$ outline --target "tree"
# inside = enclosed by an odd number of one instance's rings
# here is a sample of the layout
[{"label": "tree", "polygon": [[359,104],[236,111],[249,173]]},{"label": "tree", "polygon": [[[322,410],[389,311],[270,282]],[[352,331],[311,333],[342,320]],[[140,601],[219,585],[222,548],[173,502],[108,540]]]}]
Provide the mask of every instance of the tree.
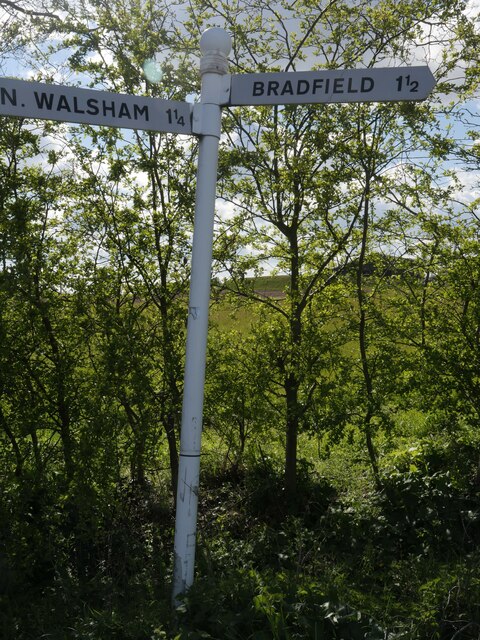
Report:
[{"label": "tree", "polygon": [[472,215],[464,214],[457,217],[455,224],[436,224],[435,239],[432,245],[432,279],[425,283],[425,303],[423,311],[424,333],[421,347],[424,367],[425,393],[424,399],[430,408],[439,412],[442,421],[448,422],[453,431],[458,423],[477,427],[480,419],[479,388],[479,373],[480,319],[478,306],[480,281],[479,266],[479,227],[475,212],[471,210]]},{"label": "tree", "polygon": [[[306,312],[312,299],[322,297],[357,249],[357,228],[367,225],[376,169],[357,153],[382,113],[381,121],[391,127],[398,112],[395,107],[384,106],[363,111],[363,119],[358,120],[356,106],[325,106],[231,109],[225,119],[228,142],[221,165],[222,196],[234,206],[237,217],[226,222],[219,237],[223,248],[235,247],[236,253],[224,261],[233,285],[240,296],[256,299],[277,315],[285,327],[277,333],[282,342],[277,351],[284,354],[273,362],[282,380],[284,408],[285,452],[285,484],[290,497],[295,493],[297,442],[300,425],[318,386],[318,365],[320,353],[312,360],[308,371],[303,368],[302,355],[305,345]],[[198,2],[192,5],[192,30],[197,29],[217,15],[232,33],[234,41],[233,67],[241,71],[297,70],[311,55],[320,61],[320,66],[330,68],[378,65],[385,61],[408,62],[419,37],[427,48],[431,38],[425,29],[445,25],[446,58],[440,76],[451,68],[454,52],[449,48],[455,37],[456,26],[465,22],[461,13],[464,3],[422,3],[406,1],[398,5],[387,0],[380,2],[326,2],[320,7],[304,3],[277,3],[267,8],[253,1],[226,5]],[[289,275],[285,302],[280,304],[256,297],[244,277],[247,268],[259,274],[267,267]],[[365,340],[361,338],[364,381],[372,399],[373,392],[365,349]],[[389,146],[375,149],[374,164],[384,154],[379,165],[388,166]],[[412,118],[403,121],[406,126],[420,115],[425,123],[433,114],[411,107]],[[363,304],[362,282],[357,283],[358,301]],[[360,334],[364,333],[364,314],[360,309]],[[392,143],[396,155],[404,153]],[[381,138],[391,144],[386,131]],[[380,189],[376,184],[374,196],[379,197]],[[373,448],[367,435],[372,460]],[[367,409],[366,426],[371,419]],[[360,262],[366,252],[360,250]]]},{"label": "tree", "polygon": [[269,428],[275,423],[276,413],[268,395],[268,385],[269,373],[268,360],[264,352],[264,346],[257,338],[255,332],[245,336],[239,331],[228,331],[213,327],[210,332],[206,392],[205,425],[216,434],[226,449],[225,462],[229,462],[234,470],[241,468],[244,463],[247,443],[257,443],[267,436]]},{"label": "tree", "polygon": [[[177,445],[181,399],[182,362],[184,346],[184,323],[188,277],[189,236],[193,214],[193,180],[195,145],[175,136],[136,132],[132,135],[121,132],[99,132],[90,128],[86,145],[80,134],[71,140],[79,172],[85,178],[79,183],[77,213],[79,223],[85,231],[96,255],[110,258],[110,262],[121,276],[118,286],[121,299],[127,292],[147,314],[156,314],[159,321],[155,351],[143,356],[151,359],[158,372],[151,381],[148,403],[157,407],[167,439],[174,496],[178,465]],[[156,5],[141,6],[136,3],[102,3],[92,5],[88,2],[70,6],[63,46],[76,49],[67,62],[75,72],[88,75],[92,83],[105,85],[115,90],[136,94],[147,94],[165,98],[183,99],[191,86],[191,71],[181,50],[175,58],[171,56],[172,37],[169,31],[170,14],[165,7]],[[143,76],[142,65],[156,56],[161,56],[165,80],[159,85],[152,84]],[[133,427],[134,421],[133,407],[127,404],[125,399],[119,401]],[[95,149],[95,158],[90,155],[91,144]],[[103,269],[98,266],[93,269],[100,274]]]},{"label": "tree", "polygon": [[[68,242],[59,241],[63,223],[55,216],[55,208],[61,207],[62,193],[69,173],[58,169],[59,156],[53,151],[49,156],[46,171],[37,165],[29,166],[29,160],[41,153],[40,138],[29,130],[19,121],[4,124],[2,138],[4,154],[1,208],[3,232],[2,255],[2,277],[6,308],[5,319],[6,345],[10,352],[8,358],[18,359],[18,363],[4,372],[15,371],[23,377],[25,370],[29,372],[19,389],[32,396],[31,408],[36,407],[54,433],[58,433],[67,480],[72,481],[74,474],[75,445],[72,430],[72,414],[75,402],[71,377],[73,363],[77,356],[62,347],[71,326],[65,322],[64,308],[59,297],[75,267],[75,244],[70,237]],[[38,437],[34,420],[27,418],[33,429],[30,434],[37,462],[39,462]],[[17,412],[11,406],[6,411],[13,420]],[[28,409],[26,404],[19,412],[23,416]],[[12,325],[9,309],[16,320]],[[11,385],[6,374],[5,384]],[[76,339],[70,334],[68,342]]]}]

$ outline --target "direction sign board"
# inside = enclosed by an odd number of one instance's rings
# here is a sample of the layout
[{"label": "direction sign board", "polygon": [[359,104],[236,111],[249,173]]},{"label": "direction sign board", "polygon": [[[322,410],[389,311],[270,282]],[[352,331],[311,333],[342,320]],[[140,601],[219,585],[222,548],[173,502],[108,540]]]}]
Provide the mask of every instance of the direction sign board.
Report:
[{"label": "direction sign board", "polygon": [[0,115],[53,120],[68,122],[162,132],[192,134],[191,114],[192,106],[186,102],[163,100],[157,98],[143,97],[58,85],[4,78],[0,78]]},{"label": "direction sign board", "polygon": [[297,104],[363,102],[416,101],[425,99],[435,85],[435,79],[428,66],[411,67],[328,70],[297,72],[241,74],[232,75],[229,106],[246,105],[274,105]]}]

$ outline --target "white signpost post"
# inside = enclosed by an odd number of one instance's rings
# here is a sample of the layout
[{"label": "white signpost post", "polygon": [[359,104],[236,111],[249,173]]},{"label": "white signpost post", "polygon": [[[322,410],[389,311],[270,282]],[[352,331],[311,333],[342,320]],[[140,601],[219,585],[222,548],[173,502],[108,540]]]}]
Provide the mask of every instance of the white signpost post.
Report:
[{"label": "white signpost post", "polygon": [[175,532],[173,602],[192,585],[194,573],[203,404],[216,184],[222,106],[402,101],[424,100],[435,86],[435,80],[428,67],[382,68],[229,75],[227,57],[231,48],[231,37],[223,29],[213,28],[205,30],[200,41],[202,56],[200,70],[202,76],[201,101],[194,106],[188,103],[4,78],[0,78],[0,116],[12,116],[182,134],[194,134],[200,137],[199,149],[186,353]]}]

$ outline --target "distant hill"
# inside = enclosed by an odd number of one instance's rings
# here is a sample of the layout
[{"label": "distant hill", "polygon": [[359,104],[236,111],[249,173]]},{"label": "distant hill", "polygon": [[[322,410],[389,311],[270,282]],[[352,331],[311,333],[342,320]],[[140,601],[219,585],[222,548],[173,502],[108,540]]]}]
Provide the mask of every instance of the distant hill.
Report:
[{"label": "distant hill", "polygon": [[[257,294],[262,296],[279,298],[284,297],[284,291],[289,281],[289,276],[285,275],[277,275],[275,276],[262,276],[245,278],[243,282],[249,288]],[[227,281],[222,285],[224,290],[234,289],[231,282]]]}]

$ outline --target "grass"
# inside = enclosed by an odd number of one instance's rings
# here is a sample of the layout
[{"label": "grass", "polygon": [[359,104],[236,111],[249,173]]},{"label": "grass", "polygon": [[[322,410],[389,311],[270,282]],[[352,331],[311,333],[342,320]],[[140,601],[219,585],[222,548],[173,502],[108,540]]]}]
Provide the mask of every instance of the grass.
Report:
[{"label": "grass", "polygon": [[[261,276],[245,278],[244,282],[245,288],[251,287],[254,291],[259,292],[266,291],[279,292],[283,291],[289,282],[289,276],[285,275],[272,275],[268,276]],[[226,289],[232,289],[230,284],[227,280],[224,284]]]},{"label": "grass", "polygon": [[[229,298],[219,294],[211,305],[210,312],[210,323],[216,326],[220,330],[225,331],[236,330],[243,334],[245,334],[249,332],[253,323],[258,319],[258,308],[257,303],[253,302],[248,303],[245,299],[241,300],[241,304],[236,304]],[[262,276],[255,278],[245,278],[245,284],[252,287],[253,291],[260,295],[280,294],[285,288],[288,282],[288,276]],[[228,281],[225,285],[225,289],[229,289]]]},{"label": "grass", "polygon": [[213,324],[219,330],[227,332],[232,330],[236,330],[243,334],[248,334],[251,329],[252,324],[258,317],[257,312],[254,305],[243,306],[239,308],[235,308],[230,302],[221,299],[219,302],[212,305],[210,311],[210,324]]}]

